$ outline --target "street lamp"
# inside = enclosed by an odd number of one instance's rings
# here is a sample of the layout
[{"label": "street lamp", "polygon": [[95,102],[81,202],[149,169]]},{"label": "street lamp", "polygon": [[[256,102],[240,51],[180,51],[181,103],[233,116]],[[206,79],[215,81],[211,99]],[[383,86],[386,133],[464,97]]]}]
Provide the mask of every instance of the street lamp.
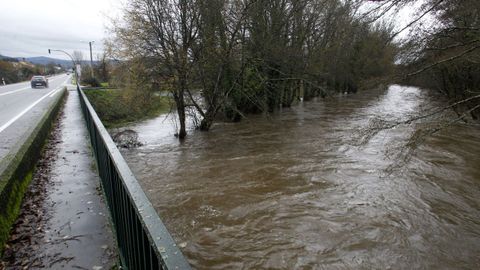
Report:
[{"label": "street lamp", "polygon": [[48,53],[51,54],[52,51],[61,52],[65,54],[70,57],[71,61],[72,59],[74,69],[75,77],[77,85],[79,85],[79,79],[77,71],[77,65],[73,57],[68,53],[62,50],[52,49],[48,49]]}]

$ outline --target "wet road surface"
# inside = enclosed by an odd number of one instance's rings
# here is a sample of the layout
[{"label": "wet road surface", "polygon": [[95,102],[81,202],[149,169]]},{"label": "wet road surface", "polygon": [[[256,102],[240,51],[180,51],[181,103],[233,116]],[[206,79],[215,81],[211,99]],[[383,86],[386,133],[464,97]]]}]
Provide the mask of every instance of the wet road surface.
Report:
[{"label": "wet road surface", "polygon": [[353,143],[357,132],[368,125],[372,119],[402,120],[421,111],[441,105],[433,101],[427,91],[411,87],[391,86],[386,90],[373,90],[365,93],[304,103],[270,116],[252,116],[240,123],[217,123],[211,132],[192,132],[183,144],[174,139],[171,120],[162,117],[131,126],[145,145],[136,149],[122,149],[123,154],[161,217],[194,268],[201,269],[480,269],[480,128],[474,125],[456,124],[426,139],[408,159],[403,159],[402,150],[413,134],[427,124],[422,122],[381,132],[359,147]]},{"label": "wet road surface", "polygon": [[[29,235],[29,231],[18,227],[14,228],[14,233],[10,238],[9,243],[10,247],[5,253],[6,269],[110,269],[118,263],[115,239],[108,218],[108,210],[104,201],[98,174],[95,167],[95,161],[91,152],[89,138],[81,110],[77,91],[74,86],[69,93],[55,138],[55,154],[48,156],[43,162],[43,172],[49,174],[40,176],[46,183],[39,189],[36,182],[31,185],[38,190],[26,194],[30,196],[40,196],[46,198],[34,199],[33,206],[41,210],[33,214],[28,214],[21,213],[16,225],[21,224],[33,229],[33,234]],[[34,181],[41,172],[37,169],[34,173]],[[32,208],[32,202],[29,206],[22,205],[22,209]],[[31,218],[39,214],[42,215],[39,219]],[[25,200],[28,205],[30,197]]]},{"label": "wet road surface", "polygon": [[52,94],[52,92],[70,80],[71,76],[64,74],[49,78],[49,88],[40,87],[32,89],[29,81],[27,82],[3,86],[0,87],[0,133],[5,127],[4,126],[19,115],[33,104],[34,104],[48,93]]},{"label": "wet road surface", "polygon": [[18,147],[22,145],[24,141],[31,133],[48,110],[52,107],[58,96],[62,91],[63,87],[71,80],[71,76],[64,74],[49,78],[49,88],[41,88],[31,89],[30,82],[26,82],[4,86],[0,86],[0,163],[8,154],[13,155],[18,151]]}]

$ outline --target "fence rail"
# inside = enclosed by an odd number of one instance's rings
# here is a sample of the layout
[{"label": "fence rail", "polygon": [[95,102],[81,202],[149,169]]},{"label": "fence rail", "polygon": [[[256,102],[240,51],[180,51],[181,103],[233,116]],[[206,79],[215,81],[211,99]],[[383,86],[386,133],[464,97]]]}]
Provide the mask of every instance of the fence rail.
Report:
[{"label": "fence rail", "polygon": [[114,225],[123,269],[190,269],[189,265],[148,199],[105,128],[81,88],[77,87],[80,98],[82,109],[90,136],[92,146],[96,159],[104,193],[110,210],[111,218]]}]

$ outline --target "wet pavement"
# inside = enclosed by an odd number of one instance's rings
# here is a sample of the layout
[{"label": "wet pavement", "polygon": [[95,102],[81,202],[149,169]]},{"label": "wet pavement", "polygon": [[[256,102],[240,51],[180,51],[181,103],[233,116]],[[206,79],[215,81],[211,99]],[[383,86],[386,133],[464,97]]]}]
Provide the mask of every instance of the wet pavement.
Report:
[{"label": "wet pavement", "polygon": [[[46,149],[51,152],[44,155],[37,171],[28,195],[45,197],[29,203],[35,207],[28,213],[21,213],[14,232],[23,226],[34,228],[29,230],[31,235],[12,235],[2,260],[7,261],[7,269],[110,269],[116,265],[117,260],[115,239],[109,221],[108,210],[103,200],[103,196],[95,165],[95,161],[92,155],[87,131],[80,108],[78,93],[74,91],[69,91],[63,114],[56,130],[57,134],[52,137]],[[34,182],[39,178],[47,179],[42,187]],[[28,211],[24,204],[22,208]],[[51,147],[57,150],[52,152]],[[29,199],[23,202],[28,203]]]}]

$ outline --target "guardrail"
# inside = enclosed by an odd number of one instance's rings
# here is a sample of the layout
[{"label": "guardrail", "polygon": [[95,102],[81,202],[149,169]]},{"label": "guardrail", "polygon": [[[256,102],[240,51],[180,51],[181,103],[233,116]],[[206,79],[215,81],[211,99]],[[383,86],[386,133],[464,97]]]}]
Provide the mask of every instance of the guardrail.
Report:
[{"label": "guardrail", "polygon": [[111,218],[114,224],[122,267],[126,269],[190,269],[189,265],[148,199],[99,118],[81,88],[77,86],[82,109],[90,136],[92,147],[97,161],[98,169],[106,199],[110,210]]}]

